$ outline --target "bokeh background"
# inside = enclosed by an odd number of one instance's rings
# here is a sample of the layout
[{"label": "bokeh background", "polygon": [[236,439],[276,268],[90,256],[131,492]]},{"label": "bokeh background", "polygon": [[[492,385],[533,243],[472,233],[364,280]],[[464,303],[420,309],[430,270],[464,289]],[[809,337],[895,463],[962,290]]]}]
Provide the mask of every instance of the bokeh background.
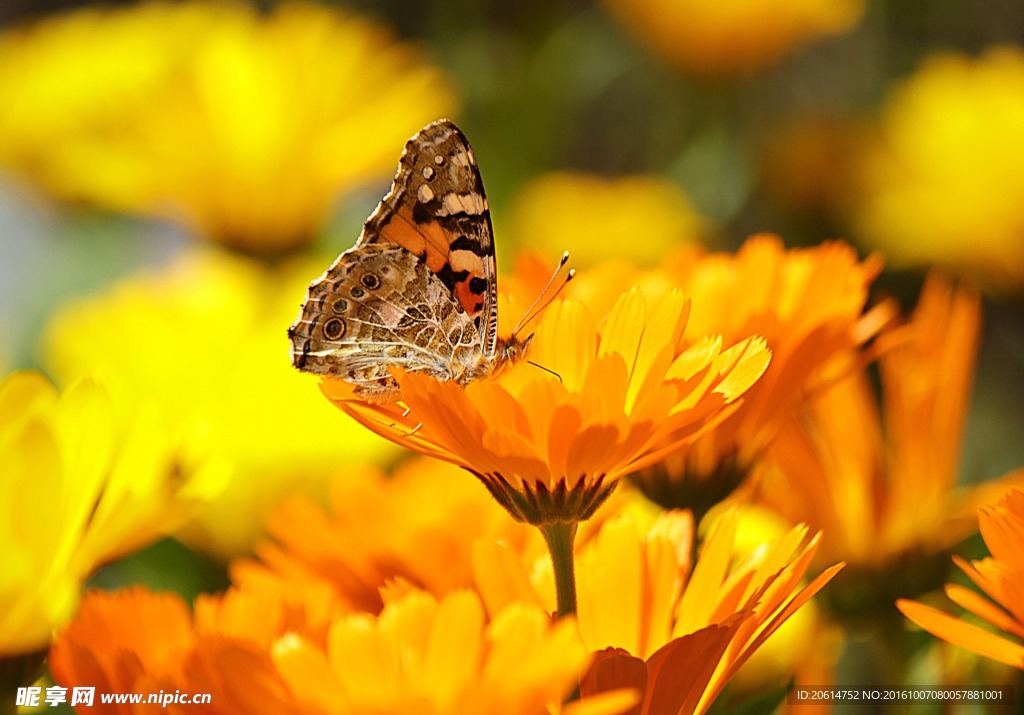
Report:
[{"label": "bokeh background", "polygon": [[[473,143],[490,199],[501,269],[523,248],[555,259],[568,248],[578,270],[611,258],[655,267],[671,248],[692,242],[731,252],[753,233],[776,232],[788,246],[810,246],[838,237],[886,261],[873,290],[911,307],[930,268],[979,287],[984,297],[984,329],[960,473],[968,485],[1024,465],[1024,4],[1010,0],[779,0],[677,0],[372,1],[337,3],[92,3],[7,0],[0,7],[0,369],[40,368],[60,386],[82,371],[117,376],[115,402],[155,401],[233,471],[223,495],[179,535],[98,573],[100,586],[142,581],[190,595],[225,584],[224,561],[250,551],[266,516],[285,494],[322,491],[328,464],[392,460],[394,448],[344,423],[306,378],[290,371],[286,333],[308,282],[351,242],[389,184],[401,146],[421,125],[444,115],[456,120]],[[845,661],[853,683],[859,666],[855,643]]]}]

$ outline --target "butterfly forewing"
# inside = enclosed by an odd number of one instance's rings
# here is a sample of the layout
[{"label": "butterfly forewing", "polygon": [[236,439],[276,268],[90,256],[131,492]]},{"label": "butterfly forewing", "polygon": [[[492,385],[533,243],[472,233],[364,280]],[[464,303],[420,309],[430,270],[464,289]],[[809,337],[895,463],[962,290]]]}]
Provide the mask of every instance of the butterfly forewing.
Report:
[{"label": "butterfly forewing", "polygon": [[425,127],[406,144],[392,188],[368,219],[356,245],[384,242],[401,245],[422,260],[430,271],[436,275],[473,319],[484,342],[484,353],[493,357],[497,335],[497,292],[493,234],[488,205],[479,169],[468,141],[460,129],[449,121],[439,121]]}]

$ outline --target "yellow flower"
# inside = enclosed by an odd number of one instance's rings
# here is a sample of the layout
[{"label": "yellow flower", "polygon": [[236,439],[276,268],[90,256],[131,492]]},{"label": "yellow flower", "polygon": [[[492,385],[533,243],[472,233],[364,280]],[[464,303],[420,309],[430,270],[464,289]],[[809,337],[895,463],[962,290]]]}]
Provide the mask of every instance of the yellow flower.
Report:
[{"label": "yellow flower", "polygon": [[[605,649],[591,670],[593,680],[584,683],[583,692],[599,692],[615,681],[606,679],[613,671],[644,665],[647,675],[644,691],[648,714],[697,711],[704,713],[744,662],[798,609],[832,578],[840,567],[831,567],[801,589],[801,582],[816,551],[819,537],[808,540],[806,528],[796,527],[778,541],[750,555],[748,560],[730,566],[737,516],[735,512],[724,517],[711,532],[691,573],[679,551],[689,543],[672,536],[681,529],[670,512],[643,541],[628,524],[607,525],[595,542],[590,555],[579,559],[580,627],[584,641],[591,650]],[[642,684],[642,680],[631,679],[630,684]]]},{"label": "yellow flower", "polygon": [[320,384],[324,393],[342,409],[364,425],[398,443],[469,469],[516,519],[538,525],[588,519],[622,476],[661,459],[666,453],[696,438],[728,414],[729,405],[759,378],[770,355],[759,338],[747,338],[725,348],[721,339],[692,337],[686,347],[682,339],[687,326],[688,304],[679,293],[670,293],[650,306],[639,289],[623,293],[599,325],[583,305],[573,301],[557,302],[548,307],[533,338],[529,359],[546,369],[523,363],[490,380],[477,380],[465,387],[413,373],[399,374],[402,402],[386,405],[368,404],[354,397],[347,382],[326,379]]},{"label": "yellow flower", "polygon": [[111,391],[126,401],[143,394],[158,404],[168,419],[181,426],[189,443],[199,445],[233,470],[230,482],[218,499],[204,505],[184,535],[191,543],[223,556],[247,551],[262,530],[265,517],[287,492],[322,492],[331,473],[343,466],[378,459],[389,450],[387,444],[354,427],[338,424],[332,411],[287,360],[287,337],[282,329],[294,315],[293,295],[301,294],[311,268],[307,265],[272,268],[212,249],[183,256],[166,268],[126,278],[102,295],[75,301],[59,312],[47,327],[46,356],[52,372],[65,380],[79,374],[96,372],[107,377]]},{"label": "yellow flower", "polygon": [[[799,685],[823,685],[829,683],[828,679],[819,679],[822,672],[828,672],[828,638],[833,627],[824,620],[816,601],[812,600],[804,605],[781,625],[774,635],[759,648],[731,679],[729,688],[733,696],[744,699],[768,692],[777,692],[791,681]],[[794,527],[772,510],[757,504],[747,503],[740,508],[733,545],[733,558],[740,562],[750,554],[758,552],[766,545],[780,542]],[[717,518],[714,512],[709,522],[713,524]],[[827,534],[822,534],[822,541],[827,540]]]},{"label": "yellow flower", "polygon": [[981,507],[978,518],[979,529],[992,557],[968,563],[959,557],[953,559],[964,573],[987,595],[987,599],[966,587],[948,583],[945,592],[956,604],[1004,633],[997,634],[920,603],[908,600],[899,600],[896,605],[909,619],[937,637],[976,653],[1024,670],[1024,646],[1019,642],[1024,636],[1024,554],[1020,546],[1024,541],[1024,491],[1013,487],[998,502]]},{"label": "yellow flower", "polygon": [[764,466],[760,499],[792,520],[804,521],[828,534],[823,550],[827,560],[842,559],[852,564],[829,594],[843,599],[834,603],[845,616],[874,615],[897,597],[929,590],[944,574],[945,551],[970,534],[971,522],[967,512],[995,488],[992,484],[964,491],[957,488],[960,447],[978,339],[981,302],[976,294],[933,277],[926,283],[912,319],[880,337],[886,347],[879,361],[883,404],[878,405],[867,376],[857,370],[807,405],[806,411],[779,433]]},{"label": "yellow flower", "polygon": [[82,10],[9,31],[0,36],[0,165],[7,165],[62,198],[85,201],[104,208],[175,219],[201,235],[251,252],[279,252],[310,241],[324,224],[338,195],[360,182],[387,174],[393,165],[393,150],[421,125],[453,110],[453,95],[437,69],[426,65],[418,52],[369,21],[317,4],[285,3],[264,14],[247,4],[206,2],[150,3],[114,10]]},{"label": "yellow flower", "polygon": [[607,264],[582,273],[570,284],[569,292],[595,310],[607,303],[609,286],[640,284],[655,296],[676,288],[692,300],[689,327],[695,335],[720,335],[727,345],[754,333],[765,338],[773,357],[762,377],[746,391],[736,412],[713,430],[634,479],[649,497],[666,507],[693,509],[698,520],[709,508],[727,496],[738,485],[774,435],[785,416],[811,394],[835,380],[833,363],[857,350],[889,317],[892,307],[884,303],[865,313],[869,287],[882,267],[875,257],[860,262],[853,248],[841,242],[829,242],[813,248],[787,250],[776,236],[763,235],[750,238],[736,254],[710,253],[695,247],[670,255],[659,269],[642,274],[617,264]]},{"label": "yellow flower", "polygon": [[517,196],[508,224],[508,235],[517,237],[521,245],[540,250],[556,247],[569,252],[576,267],[588,265],[600,259],[616,258],[644,265],[654,265],[660,261],[668,249],[700,240],[706,232],[705,221],[696,212],[689,199],[679,186],[662,177],[641,175],[612,178],[563,172],[544,175],[528,184]]},{"label": "yellow flower", "polygon": [[974,59],[949,53],[933,57],[892,96],[882,116],[882,136],[877,149],[864,159],[864,194],[859,213],[859,231],[866,242],[883,249],[895,264],[914,265],[937,263],[995,289],[1019,289],[1024,281],[1024,251],[1020,251],[1024,213],[1024,170],[1017,158],[1024,149],[1024,50],[1002,46]]},{"label": "yellow flower", "polygon": [[[580,552],[577,562],[579,631],[588,650],[597,652],[597,659],[581,683],[583,694],[596,694],[614,687],[636,687],[645,699],[633,712],[648,715],[705,712],[734,674],[774,632],[832,578],[840,566],[829,568],[802,589],[800,585],[819,545],[818,535],[808,541],[806,528],[799,527],[741,559],[733,559],[738,513],[733,510],[716,523],[695,566],[691,567],[692,519],[687,512],[666,512],[644,530],[635,518],[626,516],[610,520]],[[550,588],[525,570],[522,560],[505,545],[480,543],[474,567],[487,610],[497,611],[516,601],[551,606]]]},{"label": "yellow flower", "polygon": [[137,406],[128,419],[118,416],[105,386],[93,380],[78,380],[60,394],[37,373],[25,372],[11,374],[0,385],[0,548],[5,566],[0,571],[0,657],[36,651],[47,647],[52,630],[72,617],[84,582],[96,568],[163,536],[187,518],[192,508],[216,489],[223,474],[180,446],[172,429],[160,421],[145,395],[136,396]]},{"label": "yellow flower", "polygon": [[417,712],[458,715],[530,715],[549,712],[572,690],[588,659],[571,619],[552,626],[547,613],[518,603],[489,621],[477,595],[462,590],[440,599],[414,591],[387,604],[378,618],[359,614],[337,621],[330,633],[324,650],[298,638],[280,645],[272,655],[300,707],[294,710],[314,715],[340,712],[405,713]]},{"label": "yellow flower", "polygon": [[723,77],[747,74],[779,59],[796,46],[827,35],[845,32],[858,22],[864,10],[864,0],[788,0],[784,2],[764,3],[753,0],[731,0],[727,2],[712,0],[605,0],[605,4],[617,19],[637,36],[653,52],[680,69],[700,75]]}]

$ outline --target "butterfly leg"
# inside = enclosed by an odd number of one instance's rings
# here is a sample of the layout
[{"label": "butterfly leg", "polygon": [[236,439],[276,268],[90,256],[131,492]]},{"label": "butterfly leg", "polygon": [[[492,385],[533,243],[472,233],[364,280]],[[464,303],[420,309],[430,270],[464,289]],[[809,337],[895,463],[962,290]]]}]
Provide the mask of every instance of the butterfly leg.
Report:
[{"label": "butterfly leg", "polygon": [[[420,429],[421,429],[424,423],[420,422],[403,436],[408,437],[414,434]],[[406,407],[401,416],[403,418],[407,417],[411,412],[411,407]],[[394,428],[397,426],[397,422],[393,422],[389,424],[389,428]]]}]

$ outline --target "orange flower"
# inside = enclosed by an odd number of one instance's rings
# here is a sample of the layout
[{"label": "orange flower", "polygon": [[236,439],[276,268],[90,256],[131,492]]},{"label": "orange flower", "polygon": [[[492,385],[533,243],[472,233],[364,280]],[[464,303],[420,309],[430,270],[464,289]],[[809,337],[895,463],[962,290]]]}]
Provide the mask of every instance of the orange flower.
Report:
[{"label": "orange flower", "polygon": [[1018,640],[1024,639],[1024,551],[1020,548],[1024,541],[1024,491],[1013,487],[997,502],[980,508],[978,520],[980,533],[993,556],[969,563],[954,555],[954,560],[964,573],[988,596],[990,600],[963,586],[948,583],[944,591],[955,603],[1005,634],[997,634],[920,603],[905,599],[897,601],[897,606],[907,618],[937,637],[976,653],[1024,670],[1024,648]]},{"label": "orange flower", "polygon": [[[97,688],[97,703],[101,692],[156,692],[164,688],[171,692],[181,686],[178,677],[183,659],[193,644],[192,621],[187,605],[175,594],[155,594],[141,586],[116,593],[90,591],[83,598],[77,617],[59,634],[50,650],[49,666],[54,682],[65,687],[87,686]],[[133,713],[130,704],[98,706],[95,711],[101,713]]]},{"label": "orange flower", "polygon": [[[180,597],[135,588],[117,593],[91,592],[84,600],[78,618],[61,634],[51,650],[50,661],[55,682],[66,687],[92,686],[97,689],[97,704],[90,713],[133,713],[131,705],[99,705],[100,693],[209,693],[212,701],[201,710],[222,714],[278,715],[353,712],[387,715],[404,713],[537,715],[558,710],[562,697],[571,689],[588,660],[571,620],[553,626],[544,612],[520,604],[488,620],[476,595],[458,591],[439,600],[421,591],[395,589],[380,616],[334,614],[327,623],[313,623],[322,612],[314,600],[302,602],[302,588],[294,589],[290,600],[231,590],[225,595],[198,599],[193,617]],[[588,715],[616,715],[631,703],[628,692],[580,703]]]},{"label": "orange flower", "polygon": [[335,594],[344,611],[357,610],[378,613],[383,606],[380,590],[387,582],[399,579],[438,596],[471,585],[471,551],[474,539],[485,536],[521,546],[532,534],[530,529],[509,520],[496,503],[458,468],[432,459],[417,457],[402,464],[391,476],[365,469],[345,470],[331,485],[329,515],[308,499],[293,499],[270,518],[269,528],[277,542],[257,546],[258,561],[249,559],[235,561],[231,568],[232,580],[245,590],[276,588],[285,593],[296,583],[318,583]]},{"label": "orange flower", "polygon": [[[599,652],[581,687],[583,694],[596,694],[615,687],[634,687],[644,694],[643,702],[630,713],[649,715],[704,712],[739,668],[787,619],[833,577],[840,567],[829,568],[803,589],[799,586],[818,548],[819,536],[807,540],[807,529],[799,526],[772,544],[761,547],[742,562],[733,563],[733,550],[738,514],[731,511],[715,525],[691,573],[692,519],[687,512],[665,512],[645,533],[634,519],[626,517],[610,520],[577,557],[579,632],[588,650]],[[479,587],[489,610],[499,610],[518,600],[550,606],[550,583],[539,584],[507,545],[479,544],[475,565]]]},{"label": "orange flower", "polygon": [[865,313],[869,287],[882,267],[876,257],[860,262],[854,250],[847,244],[832,241],[813,248],[786,250],[778,236],[761,235],[749,239],[735,255],[690,248],[672,255],[659,270],[641,274],[612,263],[582,274],[570,287],[572,295],[595,307],[604,304],[608,285],[639,283],[654,295],[678,288],[693,301],[689,327],[695,335],[720,335],[727,345],[754,333],[765,338],[773,356],[763,376],[744,393],[742,404],[727,420],[699,440],[686,445],[667,460],[634,479],[649,497],[668,508],[692,508],[698,517],[738,486],[789,412],[817,390],[835,380],[834,364],[837,357],[846,357],[867,340],[890,318],[891,308],[887,303]]},{"label": "orange flower", "polygon": [[464,467],[476,475],[514,518],[536,524],[585,520],[610,492],[619,477],[653,463],[704,433],[727,415],[733,402],[759,378],[770,354],[760,338],[747,338],[724,350],[722,339],[693,337],[683,341],[690,305],[677,291],[649,303],[642,291],[632,290],[622,294],[599,324],[582,304],[570,301],[551,304],[545,313],[532,342],[529,359],[545,369],[523,364],[503,372],[497,379],[476,381],[465,387],[412,373],[398,375],[403,400],[389,405],[366,404],[354,396],[348,383],[327,379],[320,385],[325,394],[347,413],[377,433],[420,452]]},{"label": "orange flower", "polygon": [[646,682],[630,677],[629,684],[645,686],[642,713],[705,712],[739,668],[783,623],[833,577],[841,566],[832,566],[803,588],[799,586],[818,547],[819,535],[807,540],[807,528],[797,527],[780,540],[751,555],[747,561],[730,567],[737,516],[735,511],[724,517],[711,533],[688,579],[688,564],[671,563],[681,545],[657,530],[638,551],[636,533],[617,534],[606,526],[607,539],[597,539],[590,558],[579,560],[580,626],[584,641],[591,649],[605,648],[584,684],[583,693],[599,692],[613,685],[624,672],[634,673],[641,664],[646,667]]},{"label": "orange flower", "polygon": [[[203,705],[203,710],[218,713],[287,713],[296,711],[270,658],[271,647],[290,634],[301,633],[308,639],[324,643],[329,624],[339,614],[326,593],[295,582],[287,594],[231,590],[218,596],[199,596],[193,615],[178,594],[156,593],[137,586],[117,592],[87,592],[76,619],[58,635],[50,651],[49,664],[55,682],[66,687],[93,686],[97,690],[95,711],[101,713],[134,713],[130,705],[99,705],[99,693],[174,693],[209,693],[214,707]],[[225,678],[222,669],[246,680],[246,687]]]},{"label": "orange flower", "polygon": [[860,566],[893,564],[906,554],[922,551],[932,554],[950,547],[969,534],[972,520],[962,506],[965,498],[972,511],[992,487],[962,493],[956,490],[960,449],[978,339],[981,304],[975,291],[956,289],[935,276],[927,280],[911,321],[884,334],[884,348],[878,363],[882,382],[882,405],[878,404],[866,375],[857,371],[818,398],[778,436],[763,475],[762,499],[792,520],[804,520],[829,534],[826,548],[831,558],[842,558]]},{"label": "orange flower", "polygon": [[957,487],[961,442],[979,331],[980,301],[975,291],[954,288],[937,277],[927,280],[911,321],[882,335],[879,365],[883,401],[879,404],[866,373],[854,372],[814,401],[780,433],[760,470],[759,499],[790,519],[804,521],[828,534],[822,551],[826,561],[842,559],[851,564],[829,592],[828,606],[845,624],[860,627],[892,615],[891,603],[898,598],[927,592],[938,586],[947,575],[948,551],[973,531],[972,511],[1017,475],[969,489]]}]

